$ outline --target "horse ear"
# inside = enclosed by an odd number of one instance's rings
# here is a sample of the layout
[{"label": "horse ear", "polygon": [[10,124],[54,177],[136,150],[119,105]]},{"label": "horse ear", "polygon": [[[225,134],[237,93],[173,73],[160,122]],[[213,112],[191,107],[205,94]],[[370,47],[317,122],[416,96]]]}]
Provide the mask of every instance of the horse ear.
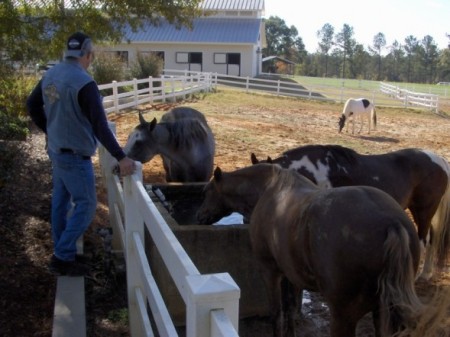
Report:
[{"label": "horse ear", "polygon": [[149,128],[151,132],[155,127],[157,123],[157,121],[155,117],[150,123]]},{"label": "horse ear", "polygon": [[139,118],[140,124],[145,124],[146,122],[143,116],[141,111],[139,111]]},{"label": "horse ear", "polygon": [[214,171],[214,178],[216,181],[220,181],[222,177],[222,169],[221,171],[220,167],[217,167]]},{"label": "horse ear", "polygon": [[253,153],[251,153],[251,161],[253,165],[260,163],[259,162],[259,160],[257,159],[255,154]]},{"label": "horse ear", "polygon": [[271,157],[269,155],[267,158],[267,163],[273,164],[273,161]]}]

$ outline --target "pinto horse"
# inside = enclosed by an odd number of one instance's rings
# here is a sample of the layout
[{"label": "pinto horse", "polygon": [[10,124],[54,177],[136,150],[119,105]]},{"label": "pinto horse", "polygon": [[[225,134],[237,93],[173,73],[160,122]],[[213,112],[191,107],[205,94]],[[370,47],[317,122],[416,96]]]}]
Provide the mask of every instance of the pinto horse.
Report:
[{"label": "pinto horse", "polygon": [[[280,157],[272,160],[269,156],[267,161],[279,165],[284,168],[294,169],[318,185],[326,188],[355,185],[365,185],[379,188],[393,197],[404,209],[408,208],[418,228],[418,236],[422,243],[422,252],[427,245],[425,261],[420,277],[428,280],[432,277],[435,261],[440,268],[445,265],[450,245],[450,166],[445,159],[429,151],[417,149],[404,149],[388,153],[375,155],[362,155],[351,149],[336,145],[308,145],[284,152]],[[255,155],[251,153],[251,160],[254,165],[259,162]],[[430,238],[427,237],[430,231]]]},{"label": "pinto horse", "polygon": [[209,180],[212,174],[215,150],[215,141],[214,136],[203,114],[197,110],[187,107],[176,107],[163,115],[159,124],[155,118],[150,122],[145,121],[144,117],[139,113],[140,124],[136,126],[128,138],[124,151],[131,158],[144,163],[149,161],[157,154],[161,155],[166,175],[166,182],[205,182]]},{"label": "pinto horse", "polygon": [[[373,121],[374,129],[376,129],[377,120],[376,115],[375,108],[372,102],[367,99],[363,98],[355,99],[351,98],[346,101],[344,106],[343,111],[338,123],[339,125],[339,133],[341,132],[347,120],[351,117],[353,126],[352,133],[355,134],[355,120],[358,118],[360,121],[360,129],[358,132],[359,134],[362,130],[364,118],[367,118],[368,122],[368,134],[371,130],[371,124]],[[347,124],[347,132],[348,130],[348,122]]]},{"label": "pinto horse", "polygon": [[214,177],[204,188],[205,198],[197,214],[200,223],[211,224],[234,210],[250,218],[249,231],[252,250],[261,267],[263,277],[266,284],[273,322],[274,336],[295,336],[294,316],[297,309],[297,300],[304,290],[320,292],[330,309],[331,317],[331,337],[354,337],[357,323],[365,314],[372,312],[376,336],[387,336],[413,324],[423,308],[414,288],[415,274],[419,265],[420,247],[414,224],[394,199],[381,190],[366,186],[351,186],[328,189],[322,189],[294,170],[283,169],[276,165],[260,164],[226,173],[217,168],[214,172]]}]

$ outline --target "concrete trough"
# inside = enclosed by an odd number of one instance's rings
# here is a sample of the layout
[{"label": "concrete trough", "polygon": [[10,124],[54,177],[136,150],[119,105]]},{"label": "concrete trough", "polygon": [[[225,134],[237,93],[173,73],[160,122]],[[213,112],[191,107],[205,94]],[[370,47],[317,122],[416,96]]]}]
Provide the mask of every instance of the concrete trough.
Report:
[{"label": "concrete trough", "polygon": [[[228,272],[241,289],[240,307],[239,312],[241,318],[256,316],[265,316],[269,314],[266,289],[257,266],[251,252],[248,229],[247,225],[243,224],[229,225],[199,225],[196,220],[195,215],[202,202],[202,191],[205,183],[172,184],[154,184],[146,186],[149,195],[163,217],[193,262],[202,274],[206,274]],[[177,326],[185,324],[186,315],[184,302],[169,274],[149,234],[146,232],[146,248],[151,268],[173,320]]]}]

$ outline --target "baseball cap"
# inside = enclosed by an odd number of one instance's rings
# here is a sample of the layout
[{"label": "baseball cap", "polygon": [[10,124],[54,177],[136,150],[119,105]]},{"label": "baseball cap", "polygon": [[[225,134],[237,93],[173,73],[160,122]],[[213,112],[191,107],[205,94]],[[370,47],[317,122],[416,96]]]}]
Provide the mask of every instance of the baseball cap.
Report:
[{"label": "baseball cap", "polygon": [[85,34],[80,32],[76,32],[69,37],[67,41],[67,48],[65,52],[65,58],[70,57],[79,58],[83,56],[90,51],[91,47],[91,39]]}]

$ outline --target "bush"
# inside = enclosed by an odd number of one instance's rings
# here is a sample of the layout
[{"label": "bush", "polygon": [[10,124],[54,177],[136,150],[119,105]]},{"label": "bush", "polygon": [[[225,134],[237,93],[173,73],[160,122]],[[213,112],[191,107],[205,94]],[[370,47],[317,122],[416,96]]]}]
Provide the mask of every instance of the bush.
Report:
[{"label": "bush", "polygon": [[21,74],[16,74],[6,71],[1,71],[3,76],[0,79],[0,139],[7,140],[25,140],[28,133],[27,123],[29,119],[26,110],[26,100],[29,94],[38,81],[38,78],[34,76],[28,76]]},{"label": "bush", "polygon": [[[163,60],[158,56],[154,54],[143,54],[139,54],[135,63],[131,67],[130,72],[132,77],[138,79],[142,79],[150,77],[160,77],[163,69]],[[139,89],[147,88],[149,84],[145,83],[138,84]],[[154,83],[155,86],[160,86],[160,84]]]},{"label": "bush", "polygon": [[[121,58],[117,56],[110,53],[98,53],[96,58],[91,67],[91,73],[97,84],[107,84],[116,81],[118,82],[126,80],[126,70],[125,65]],[[108,89],[101,92],[103,96],[107,96],[112,94],[112,90]]]},{"label": "bush", "polygon": [[23,118],[19,116],[8,115],[2,111],[0,111],[0,140],[25,140],[29,132],[28,125],[27,121]]}]

